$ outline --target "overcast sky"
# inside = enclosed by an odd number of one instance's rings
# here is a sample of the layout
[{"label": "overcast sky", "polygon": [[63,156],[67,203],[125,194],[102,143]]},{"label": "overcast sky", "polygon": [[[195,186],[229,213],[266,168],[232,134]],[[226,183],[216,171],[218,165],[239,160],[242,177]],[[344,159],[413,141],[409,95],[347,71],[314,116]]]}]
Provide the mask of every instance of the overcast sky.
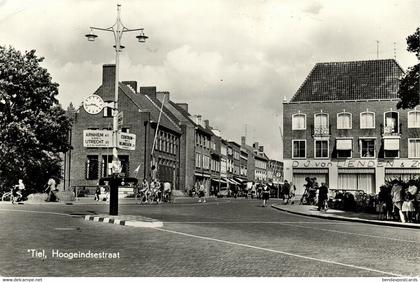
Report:
[{"label": "overcast sky", "polygon": [[136,42],[135,33],[124,34],[123,43],[126,47],[122,54],[120,80],[137,80],[141,86],[156,86],[159,91],[169,91],[174,102],[188,102],[191,114],[200,114],[223,133],[226,138],[239,141],[247,128],[248,144],[258,140],[271,158],[281,158],[281,138],[280,131],[283,97],[292,97],[315,64],[321,62],[377,59],[377,40],[379,40],[379,58],[394,58],[394,42],[396,42],[396,59],[404,69],[416,63],[416,57],[406,51],[405,38],[420,25],[420,1],[416,0],[353,0],[349,1],[325,0],[312,1],[300,0],[275,0],[271,1],[243,0],[182,0],[119,0],[0,0],[0,42],[4,45],[11,45],[20,50],[36,49],[39,56],[46,57],[43,66],[49,70],[54,81],[60,84],[59,99],[65,109],[71,101],[78,107],[84,97],[92,94],[101,83],[101,68],[104,63],[114,63],[113,37],[107,33],[98,33],[99,39],[94,43],[88,42],[84,36],[89,30],[89,26],[108,27],[114,25],[117,2],[122,4],[122,21],[127,28],[144,27],[149,40],[143,46]]}]

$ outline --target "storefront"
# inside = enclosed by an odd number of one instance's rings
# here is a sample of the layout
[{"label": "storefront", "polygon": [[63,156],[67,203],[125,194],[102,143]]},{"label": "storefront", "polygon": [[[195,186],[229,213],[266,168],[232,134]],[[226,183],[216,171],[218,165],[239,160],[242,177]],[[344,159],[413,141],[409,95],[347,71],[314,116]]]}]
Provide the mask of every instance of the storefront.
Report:
[{"label": "storefront", "polygon": [[305,190],[305,186],[303,186],[307,183],[305,179],[306,177],[315,178],[320,186],[322,182],[328,184],[328,169],[323,168],[319,169],[315,168],[297,168],[293,170],[293,184],[295,185],[296,189],[296,195],[301,195],[303,194]]},{"label": "storefront", "polygon": [[420,168],[386,168],[385,171],[385,179],[389,181],[396,179],[406,181],[411,179],[418,178],[420,177]]},{"label": "storefront", "polygon": [[369,194],[375,192],[375,168],[338,168],[338,174],[337,189],[354,190],[362,190]]}]

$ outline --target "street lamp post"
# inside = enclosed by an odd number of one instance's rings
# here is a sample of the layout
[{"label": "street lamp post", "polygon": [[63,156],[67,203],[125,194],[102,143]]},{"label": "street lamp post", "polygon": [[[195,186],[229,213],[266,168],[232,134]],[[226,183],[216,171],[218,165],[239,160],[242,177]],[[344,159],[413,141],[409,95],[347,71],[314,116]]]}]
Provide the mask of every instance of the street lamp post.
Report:
[{"label": "street lamp post", "polygon": [[122,23],[120,16],[120,11],[121,5],[117,4],[117,18],[115,24],[108,28],[90,27],[91,31],[90,33],[85,35],[89,41],[94,41],[98,36],[94,34],[94,30],[112,32],[114,36],[115,44],[113,47],[115,48],[115,63],[116,67],[115,74],[115,89],[113,111],[113,145],[112,172],[113,176],[110,182],[110,215],[118,215],[118,185],[119,187],[118,174],[120,169],[117,146],[118,126],[118,99],[119,77],[119,54],[124,47],[121,43],[123,33],[128,32],[139,31],[139,33],[136,37],[140,43],[144,43],[148,37],[144,35],[143,28],[131,29],[126,28]]}]

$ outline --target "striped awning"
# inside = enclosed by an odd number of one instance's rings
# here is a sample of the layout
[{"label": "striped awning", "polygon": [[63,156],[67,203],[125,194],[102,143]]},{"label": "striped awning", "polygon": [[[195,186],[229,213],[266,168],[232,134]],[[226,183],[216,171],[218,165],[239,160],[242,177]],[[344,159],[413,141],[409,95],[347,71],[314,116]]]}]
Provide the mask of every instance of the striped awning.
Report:
[{"label": "striped awning", "polygon": [[293,168],[293,173],[300,174],[328,174],[328,169],[326,168],[307,168],[309,169],[303,168],[295,168],[294,170]]},{"label": "striped awning", "polygon": [[375,169],[373,168],[338,168],[338,173],[341,174],[373,174],[375,173]]},{"label": "striped awning", "polygon": [[227,182],[221,179],[217,179],[213,178],[211,180],[216,182],[225,183]]},{"label": "striped awning", "polygon": [[385,173],[388,174],[420,174],[420,168],[385,168]]}]

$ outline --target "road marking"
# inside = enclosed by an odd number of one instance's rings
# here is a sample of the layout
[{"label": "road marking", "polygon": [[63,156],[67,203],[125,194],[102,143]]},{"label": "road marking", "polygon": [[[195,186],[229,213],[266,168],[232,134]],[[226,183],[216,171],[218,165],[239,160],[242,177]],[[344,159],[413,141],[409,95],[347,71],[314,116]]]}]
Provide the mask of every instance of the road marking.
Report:
[{"label": "road marking", "polygon": [[179,221],[181,222],[174,221],[170,221],[166,222],[165,220],[165,224],[284,224],[288,223],[290,224],[294,223],[305,224],[314,224],[335,225],[365,225],[362,223],[357,223],[357,224],[346,222],[315,222],[293,221],[289,222],[273,221],[268,221],[264,222],[258,221]]},{"label": "road marking", "polygon": [[259,247],[251,245],[239,243],[208,237],[200,236],[182,232],[159,228],[152,228],[164,232],[172,233],[189,237],[222,243],[254,249],[271,252],[299,258],[309,260],[342,266],[350,268],[353,268],[366,271],[380,273],[389,276],[411,276],[409,275],[405,275],[388,272],[377,270],[370,268],[353,265],[322,259],[315,258],[296,254],[267,248]]},{"label": "road marking", "polygon": [[339,233],[343,234],[354,235],[358,236],[367,237],[377,238],[390,240],[397,241],[414,243],[418,243],[418,241],[407,240],[389,237],[374,235],[373,235],[358,233],[344,231],[332,230],[327,229],[319,228],[304,226],[295,225],[288,223],[284,222],[286,223],[280,223],[288,226],[292,226],[294,227],[310,229],[324,231],[335,233]]},{"label": "road marking", "polygon": [[70,214],[61,213],[51,212],[40,211],[28,210],[24,210],[8,209],[4,209],[0,208],[0,211],[7,211],[18,212],[35,213],[46,214],[59,215],[64,216],[68,216],[72,217],[72,215]]},{"label": "road marking", "polygon": [[54,228],[54,230],[63,231],[77,230],[81,228],[71,227],[63,227],[61,228]]}]

